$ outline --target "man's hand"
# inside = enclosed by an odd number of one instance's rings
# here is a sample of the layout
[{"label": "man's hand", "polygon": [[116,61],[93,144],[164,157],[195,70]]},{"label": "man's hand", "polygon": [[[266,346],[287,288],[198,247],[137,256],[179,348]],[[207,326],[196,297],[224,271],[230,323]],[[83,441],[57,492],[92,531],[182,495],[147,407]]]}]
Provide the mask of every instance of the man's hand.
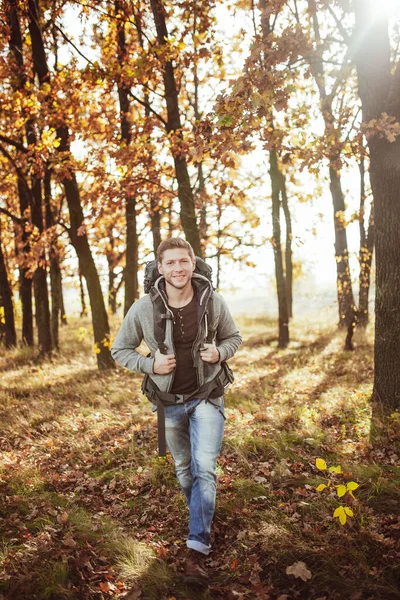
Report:
[{"label": "man's hand", "polygon": [[204,343],[201,350],[200,351],[200,355],[202,360],[209,363],[215,363],[219,362],[220,358],[219,352],[215,344],[216,343],[209,344],[211,343]]},{"label": "man's hand", "polygon": [[154,373],[162,375],[168,374],[173,371],[176,366],[176,359],[174,354],[170,354],[166,355],[162,354],[157,348],[155,355],[154,365],[153,367]]}]

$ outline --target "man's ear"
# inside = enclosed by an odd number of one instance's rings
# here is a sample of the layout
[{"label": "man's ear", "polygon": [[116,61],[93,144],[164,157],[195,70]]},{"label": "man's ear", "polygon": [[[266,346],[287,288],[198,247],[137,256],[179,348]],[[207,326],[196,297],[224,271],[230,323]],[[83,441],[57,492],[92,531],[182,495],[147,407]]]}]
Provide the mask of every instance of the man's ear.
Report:
[{"label": "man's ear", "polygon": [[157,262],[157,267],[160,274],[164,274],[162,272],[162,266],[160,262]]},{"label": "man's ear", "polygon": [[196,265],[196,257],[194,257],[193,261],[193,265],[192,272],[194,272]]}]

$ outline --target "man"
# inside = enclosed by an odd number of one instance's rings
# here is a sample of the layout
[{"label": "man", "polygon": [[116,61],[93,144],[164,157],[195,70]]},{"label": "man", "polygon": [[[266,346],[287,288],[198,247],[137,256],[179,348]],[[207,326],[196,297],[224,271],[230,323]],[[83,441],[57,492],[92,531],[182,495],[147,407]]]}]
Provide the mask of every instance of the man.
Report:
[{"label": "man", "polygon": [[[216,490],[216,462],[220,451],[224,428],[224,376],[225,370],[223,362],[234,355],[242,340],[223,298],[213,290],[208,279],[194,272],[196,261],[192,247],[183,239],[173,238],[161,243],[157,250],[157,266],[161,276],[154,284],[154,294],[161,303],[165,328],[165,344],[157,341],[154,330],[158,313],[154,313],[154,299],[148,294],[134,303],[128,312],[111,349],[113,358],[123,367],[146,374],[155,393],[159,410],[165,411],[165,429],[166,441],[174,460],[177,476],[186,498],[189,510],[188,556],[185,565],[184,581],[204,585],[209,581],[203,558],[210,552],[210,530],[215,508]],[[148,358],[136,351],[143,339],[152,354]],[[161,398],[170,401],[164,406]]]}]

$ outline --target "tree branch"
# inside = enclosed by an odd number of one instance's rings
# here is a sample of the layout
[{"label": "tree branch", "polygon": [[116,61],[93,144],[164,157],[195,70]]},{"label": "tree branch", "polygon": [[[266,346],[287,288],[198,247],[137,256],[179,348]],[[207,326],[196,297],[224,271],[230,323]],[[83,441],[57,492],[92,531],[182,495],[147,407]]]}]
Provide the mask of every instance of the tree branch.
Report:
[{"label": "tree branch", "polygon": [[0,135],[0,141],[2,141],[7,144],[8,144],[25,153],[27,153],[30,151],[24,145],[19,142],[1,134]]},{"label": "tree branch", "polygon": [[67,36],[62,30],[62,29],[55,24],[54,23],[54,28],[59,32],[67,43],[71,45],[78,54],[85,60],[94,67],[96,68],[96,65],[82,53],[79,49]]},{"label": "tree branch", "polygon": [[21,168],[17,165],[14,159],[10,153],[1,145],[0,146],[0,152],[10,161],[14,168],[17,174],[23,182],[29,194],[31,195],[31,190],[29,186],[24,173]]},{"label": "tree branch", "polygon": [[23,223],[23,220],[20,218],[16,216],[6,209],[0,207],[0,213],[4,214],[9,217],[12,221],[20,225],[24,224]]},{"label": "tree branch", "polygon": [[146,108],[153,114],[155,115],[157,119],[161,121],[166,128],[167,124],[167,123],[163,117],[156,112],[151,106],[148,102],[142,100],[133,94],[131,90],[127,91],[131,97],[137,102]]}]

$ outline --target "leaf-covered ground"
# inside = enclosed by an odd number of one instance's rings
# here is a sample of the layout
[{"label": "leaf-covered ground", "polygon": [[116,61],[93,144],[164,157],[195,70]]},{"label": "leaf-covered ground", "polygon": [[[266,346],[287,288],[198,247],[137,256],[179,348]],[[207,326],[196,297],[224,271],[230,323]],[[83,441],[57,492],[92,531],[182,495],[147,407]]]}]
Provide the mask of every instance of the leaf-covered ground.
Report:
[{"label": "leaf-covered ground", "polygon": [[[372,384],[372,346],[369,337],[360,338],[355,352],[343,352],[343,333],[313,321],[291,325],[292,342],[285,351],[277,348],[275,323],[265,318],[241,320],[244,343],[232,363],[237,378],[226,398],[226,436],[218,467],[218,493],[213,535],[213,550],[207,562],[213,579],[208,591],[188,589],[180,582],[187,528],[187,508],[176,481],[170,455],[165,460],[157,457],[156,419],[139,391],[141,377],[121,369],[99,373],[95,367],[89,322],[75,321],[62,330],[62,352],[40,364],[30,350],[0,351],[0,599],[81,600],[114,598],[143,599],[252,599],[387,600],[400,598],[400,532],[399,413],[384,419],[372,413],[369,401]],[[332,514],[339,505],[347,506],[353,514],[343,526]],[[353,498],[348,492],[338,499],[337,487],[352,481],[359,484]],[[341,474],[316,469],[316,458],[321,458],[330,466],[341,466]],[[330,486],[319,492],[315,488],[330,481]]]}]

